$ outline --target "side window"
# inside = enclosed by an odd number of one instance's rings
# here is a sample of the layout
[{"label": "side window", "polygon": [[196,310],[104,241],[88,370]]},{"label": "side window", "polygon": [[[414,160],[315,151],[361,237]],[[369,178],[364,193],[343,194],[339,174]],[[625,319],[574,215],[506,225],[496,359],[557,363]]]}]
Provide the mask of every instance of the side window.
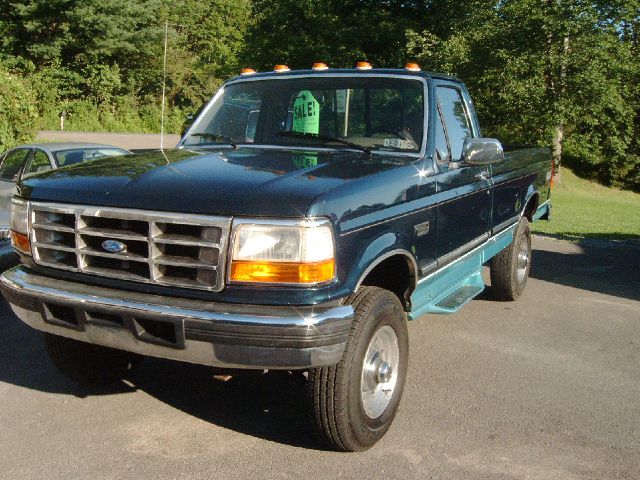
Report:
[{"label": "side window", "polygon": [[22,167],[29,152],[29,149],[17,149],[7,153],[4,158],[0,167],[0,178],[7,180],[14,180]]},{"label": "side window", "polygon": [[470,122],[460,90],[450,87],[438,87],[436,95],[439,106],[442,113],[451,151],[451,161],[459,161],[462,155],[463,144],[465,139],[473,136]]},{"label": "side window", "polygon": [[443,124],[441,115],[439,109],[436,113],[435,130],[435,153],[437,161],[442,162],[450,162],[451,156]]},{"label": "side window", "polygon": [[40,150],[35,150],[34,154],[29,164],[25,170],[24,175],[32,174],[46,171],[51,169],[51,165],[48,157],[46,153]]},{"label": "side window", "polygon": [[78,150],[67,150],[61,151],[54,153],[56,159],[59,166],[66,166],[76,164],[85,161],[85,150],[82,149]]}]

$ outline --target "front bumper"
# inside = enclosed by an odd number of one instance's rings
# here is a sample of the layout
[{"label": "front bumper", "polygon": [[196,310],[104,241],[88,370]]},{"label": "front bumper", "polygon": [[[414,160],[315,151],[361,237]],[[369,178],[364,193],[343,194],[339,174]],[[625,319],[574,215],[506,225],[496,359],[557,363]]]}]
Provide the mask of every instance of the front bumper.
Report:
[{"label": "front bumper", "polygon": [[139,354],[220,367],[262,369],[301,369],[334,365],[341,359],[353,318],[353,307],[335,303],[312,306],[282,306],[240,305],[144,294],[54,279],[32,271],[21,265],[1,274],[0,281],[2,293],[18,317],[33,328],[82,341],[134,352]]}]

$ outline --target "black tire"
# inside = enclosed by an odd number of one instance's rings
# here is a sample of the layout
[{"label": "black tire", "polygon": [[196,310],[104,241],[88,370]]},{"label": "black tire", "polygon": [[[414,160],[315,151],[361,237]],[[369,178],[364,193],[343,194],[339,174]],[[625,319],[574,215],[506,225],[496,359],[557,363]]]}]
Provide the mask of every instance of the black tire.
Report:
[{"label": "black tire", "polygon": [[516,300],[522,293],[526,285],[530,270],[531,262],[531,233],[528,219],[522,216],[515,230],[513,240],[510,245],[493,258],[490,268],[491,288],[491,292],[493,297],[499,300],[510,301]]},{"label": "black tire", "polygon": [[[395,417],[401,398],[405,382],[408,362],[408,336],[405,313],[397,296],[386,290],[375,287],[363,287],[346,301],[353,306],[355,313],[354,319],[342,359],[336,366],[315,369],[309,372],[308,384],[314,424],[321,440],[333,449],[341,451],[362,451],[372,446],[386,433]],[[367,356],[380,360],[375,368],[367,370],[365,383],[372,378],[380,378],[380,365],[397,363],[397,367],[387,383],[379,383],[386,386],[389,392],[375,397],[382,399],[380,404],[374,404],[382,413],[370,415],[365,411],[364,397],[370,412],[374,411],[371,401],[374,397],[360,392],[363,382],[363,369],[365,365],[374,366],[365,358],[374,335],[377,339],[384,333],[384,339],[392,340],[394,334],[397,341],[397,352],[393,346],[384,354]],[[387,353],[394,358],[385,363]]]},{"label": "black tire", "polygon": [[143,357],[133,353],[83,342],[51,334],[46,332],[45,337],[46,349],[53,364],[66,376],[84,386],[104,386],[120,380],[141,361]]}]

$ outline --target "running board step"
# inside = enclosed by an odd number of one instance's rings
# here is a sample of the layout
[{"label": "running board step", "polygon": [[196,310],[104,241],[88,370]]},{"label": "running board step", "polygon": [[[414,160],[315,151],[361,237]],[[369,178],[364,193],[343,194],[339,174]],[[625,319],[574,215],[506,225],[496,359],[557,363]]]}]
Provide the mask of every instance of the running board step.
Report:
[{"label": "running board step", "polygon": [[482,274],[483,265],[505,248],[512,242],[516,226],[513,225],[500,232],[483,244],[452,263],[443,267],[421,279],[418,283],[411,297],[412,309],[408,316],[413,320],[424,314],[431,313],[447,314],[456,312],[466,303],[483,291],[484,285]]},{"label": "running board step", "polygon": [[422,307],[417,310],[410,313],[409,318],[414,319],[426,313],[448,314],[457,312],[461,308],[467,303],[482,292],[485,287],[481,272],[482,266],[480,265],[476,270],[468,271],[461,275],[458,280],[453,282],[446,288],[436,290],[433,294],[432,298],[428,299]]},{"label": "running board step", "polygon": [[461,308],[465,304],[483,291],[484,285],[480,287],[476,285],[465,285],[452,293],[436,304],[436,307],[454,312]]}]

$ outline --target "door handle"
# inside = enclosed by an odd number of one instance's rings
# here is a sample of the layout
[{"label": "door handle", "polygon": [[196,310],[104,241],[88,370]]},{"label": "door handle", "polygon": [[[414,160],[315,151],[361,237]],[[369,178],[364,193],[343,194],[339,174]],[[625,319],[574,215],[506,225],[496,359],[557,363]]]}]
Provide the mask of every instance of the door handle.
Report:
[{"label": "door handle", "polygon": [[475,175],[475,179],[478,180],[487,180],[491,177],[490,176],[488,171],[481,171],[481,172]]}]

